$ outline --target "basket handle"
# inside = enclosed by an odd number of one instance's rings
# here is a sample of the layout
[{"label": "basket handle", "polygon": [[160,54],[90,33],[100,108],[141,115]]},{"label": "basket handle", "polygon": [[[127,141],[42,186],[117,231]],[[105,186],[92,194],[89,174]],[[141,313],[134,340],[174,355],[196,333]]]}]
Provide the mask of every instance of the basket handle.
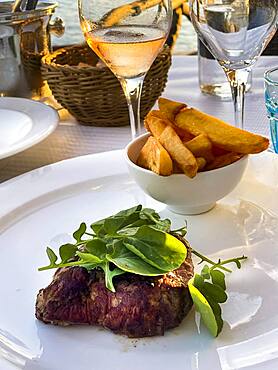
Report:
[{"label": "basket handle", "polygon": [[58,17],[55,17],[53,21],[49,22],[48,27],[50,33],[55,35],[55,36],[59,38],[64,35],[65,29],[65,24],[62,18]]}]

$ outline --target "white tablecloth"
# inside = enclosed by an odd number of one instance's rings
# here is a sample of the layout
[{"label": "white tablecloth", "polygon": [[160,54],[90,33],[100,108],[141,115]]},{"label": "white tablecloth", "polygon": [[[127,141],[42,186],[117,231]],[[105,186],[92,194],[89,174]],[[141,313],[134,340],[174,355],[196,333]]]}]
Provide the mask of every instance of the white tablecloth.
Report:
[{"label": "white tablecloth", "polygon": [[[41,143],[23,152],[6,159],[0,161],[0,183],[15,176],[36,168],[65,159],[81,155],[123,148],[127,144],[130,139],[130,131],[129,126],[116,128],[91,127],[80,125],[71,117],[62,115],[62,118],[57,130]],[[196,56],[174,56],[171,68],[169,72],[168,82],[163,95],[168,98],[184,102],[229,122],[233,123],[233,106],[232,102],[224,102],[214,97],[203,95],[200,91],[198,85],[198,69]],[[269,136],[267,117],[264,104],[263,87],[263,77],[264,71],[274,65],[278,66],[278,57],[261,57],[254,68],[253,75],[252,91],[246,95],[245,118],[245,128],[251,131],[263,134]]]}]

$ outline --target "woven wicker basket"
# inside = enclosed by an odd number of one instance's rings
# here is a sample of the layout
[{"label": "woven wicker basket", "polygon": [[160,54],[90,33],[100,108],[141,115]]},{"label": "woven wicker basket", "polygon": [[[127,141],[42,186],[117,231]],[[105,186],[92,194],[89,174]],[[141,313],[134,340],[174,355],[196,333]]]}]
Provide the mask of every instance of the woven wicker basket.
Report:
[{"label": "woven wicker basket", "polygon": [[[85,45],[80,45],[60,49],[53,53],[43,57],[41,69],[43,78],[47,81],[55,99],[75,117],[81,124],[97,126],[121,126],[129,124],[128,112],[126,100],[119,82],[117,79],[107,67],[96,67],[99,58]],[[155,60],[145,79],[142,92],[141,105],[141,118],[143,119],[150,110],[164,89],[167,79],[167,75],[171,62],[171,53],[169,47],[165,47]]]}]

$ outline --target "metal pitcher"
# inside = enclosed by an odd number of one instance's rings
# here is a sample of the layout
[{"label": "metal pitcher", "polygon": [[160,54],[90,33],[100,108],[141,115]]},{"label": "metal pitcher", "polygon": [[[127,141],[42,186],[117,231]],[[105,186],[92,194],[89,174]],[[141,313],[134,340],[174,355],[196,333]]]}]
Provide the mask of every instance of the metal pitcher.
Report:
[{"label": "metal pitcher", "polygon": [[41,77],[40,66],[42,57],[52,51],[50,34],[53,33],[58,37],[63,35],[64,31],[64,24],[60,17],[56,17],[52,23],[51,18],[57,6],[57,3],[40,2],[35,10],[12,13],[13,2],[0,3],[0,96],[15,96],[39,99],[41,96],[45,96],[47,88]]}]

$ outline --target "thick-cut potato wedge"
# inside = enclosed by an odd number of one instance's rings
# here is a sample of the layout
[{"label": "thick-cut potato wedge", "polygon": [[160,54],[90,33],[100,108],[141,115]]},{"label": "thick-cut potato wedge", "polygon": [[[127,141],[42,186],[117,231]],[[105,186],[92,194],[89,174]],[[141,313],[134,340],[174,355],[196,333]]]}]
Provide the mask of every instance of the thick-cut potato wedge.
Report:
[{"label": "thick-cut potato wedge", "polygon": [[163,98],[159,98],[158,101],[159,108],[160,110],[169,120],[174,122],[175,120],[175,116],[179,113],[182,108],[186,108],[187,106],[186,104],[173,101]]},{"label": "thick-cut potato wedge", "polygon": [[194,138],[194,136],[188,132],[184,130],[181,129],[175,125],[173,126],[175,130],[183,142],[184,143],[186,143]]},{"label": "thick-cut potato wedge", "polygon": [[185,141],[183,140],[184,145],[193,153],[195,157],[202,157],[206,159],[206,162],[210,162],[213,161],[214,157],[212,153],[212,146],[211,142],[208,137],[204,134],[201,134],[189,141]]},{"label": "thick-cut potato wedge", "polygon": [[175,124],[179,127],[189,132],[194,135],[197,135],[200,131],[208,136],[212,143],[219,147],[232,152],[242,153],[245,154],[258,153],[268,148],[269,142],[267,138],[245,131],[230,125],[219,119],[199,111],[193,108],[183,108],[175,117]]},{"label": "thick-cut potato wedge", "polygon": [[202,171],[205,167],[207,163],[206,159],[202,157],[197,157],[196,159],[198,167],[198,171]]},{"label": "thick-cut potato wedge", "polygon": [[180,138],[173,128],[172,126],[166,124],[165,121],[158,117],[156,112],[150,112],[147,116],[145,120],[145,126],[159,142],[160,142],[170,155],[172,159],[176,161],[179,166],[186,175],[190,177],[194,177],[197,173],[198,167],[196,160],[192,153],[184,146]]},{"label": "thick-cut potato wedge", "polygon": [[173,161],[173,173],[176,174],[184,174],[184,173],[181,169],[177,163],[178,162]]},{"label": "thick-cut potato wedge", "polygon": [[167,126],[167,124],[162,119],[157,116],[156,111],[152,111],[150,112],[149,112],[145,119],[144,123],[147,130],[156,138],[158,138],[162,133]]},{"label": "thick-cut potato wedge", "polygon": [[214,144],[212,147],[212,153],[214,157],[215,157],[226,154],[229,152],[225,150],[225,149],[217,147]]},{"label": "thick-cut potato wedge", "polygon": [[198,165],[196,160],[192,153],[184,146],[181,140],[174,130],[171,126],[167,126],[162,133],[158,138],[159,141],[167,151],[170,155],[172,159],[176,161],[178,165],[187,176],[191,178],[195,177],[198,169]]},{"label": "thick-cut potato wedge", "polygon": [[[149,119],[151,117],[155,117],[160,119],[166,124],[173,127],[176,132],[181,139],[182,137],[182,140],[188,141],[195,137],[186,131],[176,126],[173,122],[168,119],[164,113],[158,110],[153,110],[148,114],[147,118],[149,115]],[[146,123],[145,122],[145,125],[146,127]],[[144,121],[146,122],[148,121]]]},{"label": "thick-cut potato wedge", "polygon": [[[173,125],[173,123],[165,116],[164,115],[161,111],[157,110],[153,110],[149,112],[147,116],[152,117],[156,117],[162,120],[168,125]],[[182,129],[181,131],[183,131]]]},{"label": "thick-cut potato wedge", "polygon": [[139,156],[137,160],[137,164],[141,167],[147,168],[156,173],[163,176],[170,176],[173,172],[173,163],[171,158],[167,151],[163,147],[153,136],[150,136],[144,145],[140,152]]},{"label": "thick-cut potato wedge", "polygon": [[205,168],[206,171],[215,169],[223,167],[233,163],[243,157],[243,154],[233,153],[235,152],[229,152],[229,153],[215,157],[214,161],[208,164]]},{"label": "thick-cut potato wedge", "polygon": [[[207,161],[202,157],[197,157],[196,160],[198,167],[198,172],[203,170],[205,167],[207,163]],[[183,174],[183,172],[175,161],[173,161],[173,173],[176,174]]]}]

